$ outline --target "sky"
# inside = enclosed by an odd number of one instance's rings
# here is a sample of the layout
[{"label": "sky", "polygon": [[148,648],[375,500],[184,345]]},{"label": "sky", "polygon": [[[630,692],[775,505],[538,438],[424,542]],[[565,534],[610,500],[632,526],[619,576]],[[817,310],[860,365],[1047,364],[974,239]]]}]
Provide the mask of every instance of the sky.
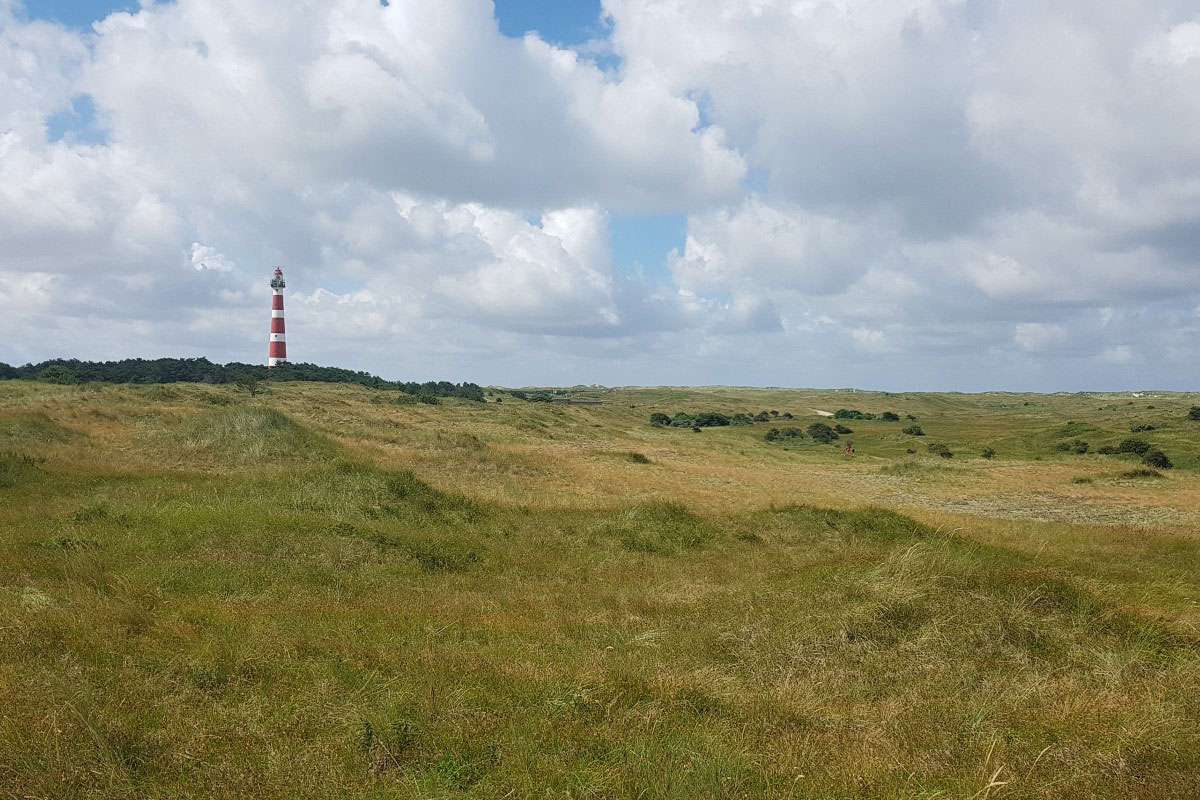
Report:
[{"label": "sky", "polygon": [[0,0],[0,362],[180,356],[265,361],[271,268],[285,266],[289,355],[295,360],[362,369],[391,378],[468,380],[491,385],[741,385],[926,390],[1200,390],[1200,0],[630,0],[539,2],[532,0],[174,0]]}]

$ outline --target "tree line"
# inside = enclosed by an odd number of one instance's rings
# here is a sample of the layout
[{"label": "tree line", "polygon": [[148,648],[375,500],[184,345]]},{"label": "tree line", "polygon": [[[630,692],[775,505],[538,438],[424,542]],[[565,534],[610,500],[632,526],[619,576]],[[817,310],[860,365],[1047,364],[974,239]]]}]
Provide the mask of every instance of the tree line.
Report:
[{"label": "tree line", "polygon": [[133,358],[114,361],[83,361],[75,359],[54,359],[16,367],[0,362],[0,380],[32,379],[61,384],[104,383],[137,384],[187,383],[230,384],[248,380],[265,381],[306,381],[351,384],[372,388],[396,390],[410,395],[430,397],[453,397],[484,402],[483,388],[473,383],[389,381],[366,372],[306,363],[285,363],[269,368],[260,364],[229,363],[223,364],[214,363],[205,358],[170,358],[148,359]]}]

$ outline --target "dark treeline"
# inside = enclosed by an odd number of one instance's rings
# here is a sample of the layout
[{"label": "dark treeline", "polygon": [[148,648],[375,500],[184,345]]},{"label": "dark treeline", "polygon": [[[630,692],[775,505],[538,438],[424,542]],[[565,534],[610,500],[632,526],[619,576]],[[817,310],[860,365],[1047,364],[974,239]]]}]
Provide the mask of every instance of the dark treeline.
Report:
[{"label": "dark treeline", "polygon": [[373,388],[398,390],[407,394],[437,397],[456,397],[479,401],[485,400],[482,387],[472,383],[457,384],[445,381],[419,383],[388,381],[366,372],[306,363],[285,363],[271,368],[261,365],[232,362],[224,365],[211,362],[204,358],[159,358],[97,362],[72,359],[56,359],[15,367],[0,362],[0,379],[35,379],[64,384],[105,382],[112,383],[155,384],[181,382],[216,384],[234,383],[249,378],[261,381],[306,381],[353,384]]}]

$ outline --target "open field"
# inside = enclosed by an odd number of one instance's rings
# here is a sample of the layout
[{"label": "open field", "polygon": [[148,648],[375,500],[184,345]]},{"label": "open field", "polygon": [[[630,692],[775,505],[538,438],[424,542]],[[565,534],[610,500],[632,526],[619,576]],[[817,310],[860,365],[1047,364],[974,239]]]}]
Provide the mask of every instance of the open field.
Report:
[{"label": "open field", "polygon": [[[1196,395],[927,395],[712,388],[582,390],[602,406],[568,406],[515,400],[396,405],[396,393],[324,384],[277,384],[255,399],[226,386],[66,386],[0,381],[0,798],[405,798],[452,797],[673,798],[1195,798],[1200,780],[1200,423],[1186,420]],[[804,427],[838,408],[897,412],[903,421],[843,420],[854,431],[835,444],[764,442],[770,427]],[[702,429],[650,427],[651,412],[792,413],[754,425]],[[1130,477],[1139,459],[1093,452],[1135,436],[1164,450],[1176,466],[1157,477]],[[1057,449],[1079,439],[1090,443],[1087,455]],[[931,456],[927,443],[945,443],[954,458]],[[857,455],[845,458],[839,444],[852,437]],[[925,437],[900,432],[915,422]]]}]

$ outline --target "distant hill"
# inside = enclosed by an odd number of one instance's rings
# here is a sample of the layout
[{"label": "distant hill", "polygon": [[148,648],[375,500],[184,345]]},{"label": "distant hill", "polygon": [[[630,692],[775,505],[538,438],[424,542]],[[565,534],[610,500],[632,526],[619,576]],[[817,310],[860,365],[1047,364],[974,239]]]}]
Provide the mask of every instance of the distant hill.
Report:
[{"label": "distant hill", "polygon": [[454,383],[446,381],[414,382],[389,381],[366,372],[306,363],[286,363],[270,368],[262,365],[233,362],[221,365],[204,358],[172,358],[144,359],[136,358],[102,362],[71,359],[55,359],[15,367],[0,362],[0,380],[33,379],[62,384],[91,383],[95,382],[144,384],[185,383],[227,384],[249,376],[262,381],[306,381],[360,385],[365,387],[396,390],[417,396],[454,397],[478,401],[484,401],[483,388],[473,383]]}]

